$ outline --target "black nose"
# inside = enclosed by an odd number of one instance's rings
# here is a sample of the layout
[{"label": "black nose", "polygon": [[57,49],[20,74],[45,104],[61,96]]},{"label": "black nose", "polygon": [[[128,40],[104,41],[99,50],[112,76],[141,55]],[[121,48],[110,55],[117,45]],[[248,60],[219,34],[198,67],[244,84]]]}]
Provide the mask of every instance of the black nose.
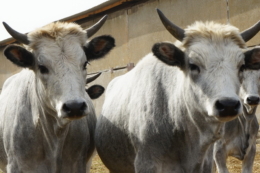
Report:
[{"label": "black nose", "polygon": [[220,100],[216,101],[215,105],[217,110],[219,111],[219,116],[222,117],[226,117],[231,116],[229,117],[236,116],[238,114],[239,110],[239,109],[241,106],[240,101],[236,100],[224,99],[225,100]]},{"label": "black nose", "polygon": [[86,111],[86,107],[87,107],[85,102],[80,102],[76,101],[72,100],[74,101],[69,101],[63,104],[62,110],[67,114],[68,118],[79,118],[83,116],[85,109]]},{"label": "black nose", "polygon": [[247,96],[246,102],[247,100],[247,104],[252,105],[258,105],[259,103],[260,98],[256,96],[249,96],[248,98]]}]

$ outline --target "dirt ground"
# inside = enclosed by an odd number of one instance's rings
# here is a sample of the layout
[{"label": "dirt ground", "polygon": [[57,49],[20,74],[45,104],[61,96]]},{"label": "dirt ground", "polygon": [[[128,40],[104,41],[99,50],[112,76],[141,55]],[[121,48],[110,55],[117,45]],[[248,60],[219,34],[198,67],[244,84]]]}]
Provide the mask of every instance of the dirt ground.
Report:
[{"label": "dirt ground", "polygon": [[[102,163],[97,154],[92,161],[91,173],[109,173],[109,172],[106,168]],[[228,168],[230,172],[231,173],[240,173],[241,171],[241,166],[242,162],[239,160],[232,157],[229,157],[228,160]],[[257,144],[257,151],[255,159],[253,173],[260,173],[260,144]]]},{"label": "dirt ground", "polygon": [[[242,162],[239,160],[231,157],[229,158],[228,159],[228,167],[230,171],[230,173],[240,173],[241,171],[241,166]],[[253,173],[260,173],[260,144],[257,144],[257,150],[256,154],[255,159],[253,170]]]}]

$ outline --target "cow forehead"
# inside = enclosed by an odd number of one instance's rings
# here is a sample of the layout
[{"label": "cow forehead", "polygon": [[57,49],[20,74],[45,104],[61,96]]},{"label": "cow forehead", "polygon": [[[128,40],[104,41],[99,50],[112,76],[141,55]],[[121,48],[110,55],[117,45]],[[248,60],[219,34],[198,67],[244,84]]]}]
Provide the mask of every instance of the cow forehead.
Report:
[{"label": "cow forehead", "polygon": [[31,48],[38,59],[40,61],[43,63],[49,61],[52,63],[57,62],[61,60],[67,60],[75,63],[83,61],[87,61],[82,47],[85,45],[87,38],[85,30],[82,29],[81,26],[74,23],[60,22],[55,22],[35,30],[29,33],[28,37],[30,41],[29,47]]},{"label": "cow forehead", "polygon": [[183,46],[186,48],[198,41],[197,38],[201,39],[202,38],[206,39],[211,40],[212,43],[220,43],[222,42],[223,44],[228,40],[232,41],[236,45],[241,48],[245,48],[246,47],[245,43],[240,34],[238,28],[235,27],[230,25],[216,23],[214,22],[195,22],[195,23],[189,26],[185,29],[185,37],[183,41]]},{"label": "cow forehead", "polygon": [[194,42],[190,47],[186,48],[186,52],[187,52],[189,59],[190,63],[197,63],[197,65],[210,66],[214,66],[217,64],[222,64],[224,63],[230,66],[234,66],[237,67],[238,65],[242,65],[244,62],[244,55],[241,49],[235,44],[231,41],[230,40],[226,40],[224,44],[224,42],[214,42],[214,43],[210,40],[203,38],[205,39],[201,39],[197,42]]},{"label": "cow forehead", "polygon": [[39,46],[36,47],[33,51],[37,58],[39,62],[39,63],[46,64],[54,64],[61,61],[66,61],[70,62],[74,64],[85,62],[87,60],[86,57],[85,53],[82,47],[73,36],[66,36],[64,40],[55,41],[51,39],[45,38],[41,38],[41,42],[39,42]]},{"label": "cow forehead", "polygon": [[189,57],[191,62],[196,62],[204,66],[213,66],[223,64],[236,67],[240,64],[244,63],[244,56],[241,48],[245,48],[245,43],[240,34],[238,29],[236,27],[229,25],[225,25],[213,22],[195,22],[193,25],[189,26],[185,30],[185,37],[182,43],[182,45]]},{"label": "cow forehead", "polygon": [[74,23],[60,22],[54,22],[56,23],[52,23],[40,28],[33,31],[28,34],[28,38],[30,41],[30,45],[29,45],[32,49],[36,49],[43,44],[43,39],[50,39],[57,43],[62,42],[68,42],[70,38],[74,38],[74,41],[83,46],[86,42],[87,38],[86,33],[86,31],[81,28],[81,26]]}]

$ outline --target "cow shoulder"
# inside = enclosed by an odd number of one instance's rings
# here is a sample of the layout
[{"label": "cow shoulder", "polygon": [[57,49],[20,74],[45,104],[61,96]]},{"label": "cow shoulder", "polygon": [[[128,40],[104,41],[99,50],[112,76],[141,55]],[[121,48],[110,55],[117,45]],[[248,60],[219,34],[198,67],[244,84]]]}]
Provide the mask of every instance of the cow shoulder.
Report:
[{"label": "cow shoulder", "polygon": [[89,42],[84,48],[85,48],[85,52],[87,57],[89,61],[101,58],[107,54],[114,46],[115,48],[115,39],[113,37],[105,35],[97,37],[96,37]]},{"label": "cow shoulder", "polygon": [[172,43],[164,42],[160,42],[162,43],[158,43],[154,44],[153,48],[152,49],[153,54],[160,60],[165,63],[172,66],[177,66],[181,68],[182,69],[185,65],[185,55],[183,51],[182,51],[173,44]]},{"label": "cow shoulder", "polygon": [[32,53],[27,50],[23,47],[18,45],[10,44],[12,45],[8,45],[4,50],[4,54],[6,57],[8,59],[16,65],[20,67],[32,67],[34,63],[34,57]]}]

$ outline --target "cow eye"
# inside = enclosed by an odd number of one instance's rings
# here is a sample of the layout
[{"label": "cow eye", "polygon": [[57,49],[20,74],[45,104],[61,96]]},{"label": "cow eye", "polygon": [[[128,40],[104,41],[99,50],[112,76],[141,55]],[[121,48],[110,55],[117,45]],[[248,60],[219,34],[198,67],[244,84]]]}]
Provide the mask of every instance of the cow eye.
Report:
[{"label": "cow eye", "polygon": [[38,67],[41,73],[43,74],[47,74],[49,71],[45,66],[41,65],[38,66]]},{"label": "cow eye", "polygon": [[189,64],[190,70],[193,71],[198,71],[196,72],[200,73],[200,69],[197,65],[193,64]]}]

